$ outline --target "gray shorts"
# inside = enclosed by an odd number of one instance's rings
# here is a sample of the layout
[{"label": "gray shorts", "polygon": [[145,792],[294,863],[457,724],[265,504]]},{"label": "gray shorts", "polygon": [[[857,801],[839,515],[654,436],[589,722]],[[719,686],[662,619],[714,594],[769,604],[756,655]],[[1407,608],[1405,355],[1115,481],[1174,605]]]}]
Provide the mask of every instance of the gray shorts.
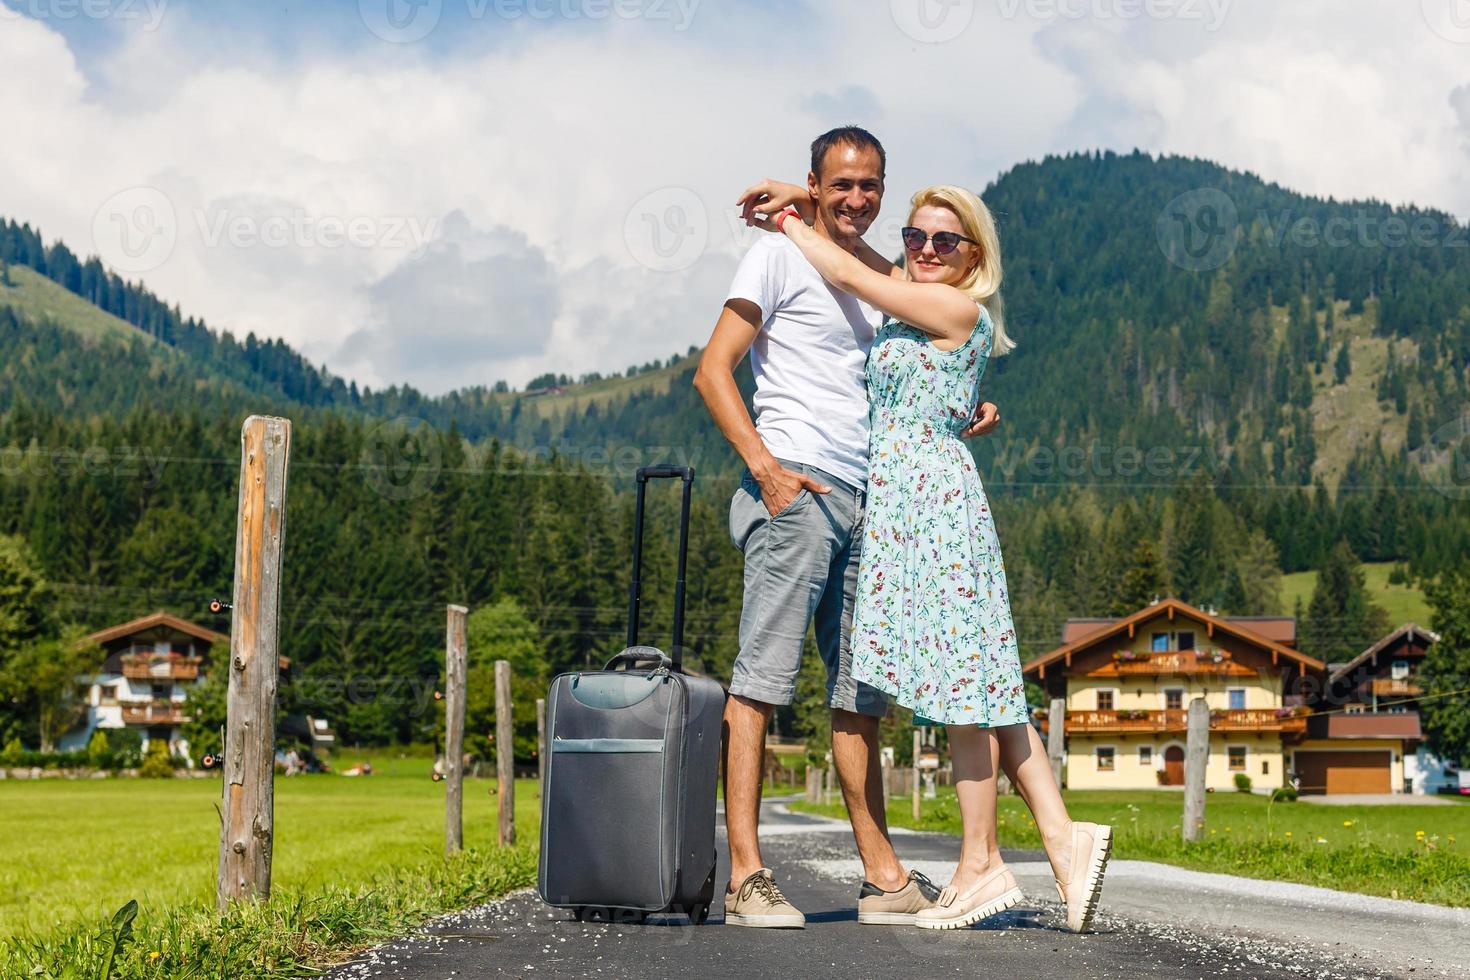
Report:
[{"label": "gray shorts", "polygon": [[733,667],[730,693],[773,705],[789,705],[794,698],[804,639],[809,625],[815,620],[817,644],[827,670],[829,706],[881,718],[887,711],[887,697],[880,690],[853,680],[849,638],[865,518],[866,492],[806,464],[780,460],[788,469],[809,475],[833,489],[827,494],[813,494],[805,490],[773,518],[762,503],[759,486],[747,470],[731,503],[730,528],[732,539],[744,554],[744,593],[739,635],[740,647]]}]

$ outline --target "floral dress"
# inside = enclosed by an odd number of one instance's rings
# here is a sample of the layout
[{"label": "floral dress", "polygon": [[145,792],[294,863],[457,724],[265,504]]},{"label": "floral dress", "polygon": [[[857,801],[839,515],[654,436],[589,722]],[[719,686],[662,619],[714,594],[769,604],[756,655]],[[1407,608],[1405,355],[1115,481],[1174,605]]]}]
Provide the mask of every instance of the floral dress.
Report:
[{"label": "floral dress", "polygon": [[972,415],[993,339],[993,323],[982,306],[976,326],[962,347],[947,352],[936,349],[923,331],[889,319],[876,335],[867,366],[871,426],[867,516],[851,635],[854,677],[883,691],[930,722],[994,727],[1026,722],[1027,714],[1017,641],[1009,604],[1002,557],[991,511],[972,457],[959,435]]}]

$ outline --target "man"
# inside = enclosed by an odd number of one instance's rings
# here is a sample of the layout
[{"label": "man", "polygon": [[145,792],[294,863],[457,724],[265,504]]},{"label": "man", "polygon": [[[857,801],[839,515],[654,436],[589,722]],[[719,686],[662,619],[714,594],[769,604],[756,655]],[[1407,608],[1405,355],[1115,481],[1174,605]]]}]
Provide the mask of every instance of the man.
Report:
[{"label": "man", "polygon": [[[827,672],[834,760],[866,877],[859,895],[859,921],[870,924],[909,924],[918,911],[933,904],[938,891],[924,876],[904,869],[889,840],[882,791],[877,728],[888,707],[884,694],[852,678],[848,640],[863,530],[868,443],[865,365],[881,313],[827,284],[784,236],[762,236],[742,260],[694,381],[717,425],[748,467],[731,506],[730,533],[746,557],[740,642],[725,712],[725,808],[732,874],[725,898],[727,925],[804,928],[804,916],[782,895],[759,852],[758,822],[766,730],[775,706],[792,703],[806,629],[813,622]],[[866,130],[845,126],[813,141],[808,182],[816,231],[885,273],[902,274],[860,238],[877,217],[884,188],[885,153]],[[732,375],[748,350],[756,383],[753,424]],[[988,433],[999,420],[994,405],[980,405],[966,436]]]}]

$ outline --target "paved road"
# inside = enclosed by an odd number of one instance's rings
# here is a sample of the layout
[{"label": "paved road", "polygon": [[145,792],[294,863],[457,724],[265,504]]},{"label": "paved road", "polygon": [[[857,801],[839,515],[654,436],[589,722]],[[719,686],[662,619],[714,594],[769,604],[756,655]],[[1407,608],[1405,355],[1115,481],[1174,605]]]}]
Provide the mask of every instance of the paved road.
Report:
[{"label": "paved road", "polygon": [[[857,864],[846,825],[789,812],[777,802],[766,804],[762,844],[787,896],[809,917],[804,932],[725,927],[718,906],[705,927],[691,927],[683,917],[654,918],[644,925],[586,925],[524,893],[440,920],[419,935],[371,951],[329,975],[344,980],[378,977],[404,978],[501,977],[714,978],[784,976],[803,978],[1034,976],[1089,978],[1321,977],[1325,978],[1470,976],[1470,962],[1452,962],[1470,923],[1461,910],[1441,910],[1371,898],[1340,908],[1329,892],[1297,886],[1269,886],[1138,862],[1114,861],[1094,935],[1068,934],[1041,854],[1007,851],[1029,903],[966,930],[936,933],[905,927],[860,926],[856,921]],[[901,832],[894,838],[904,860],[942,882],[957,851],[956,841],[948,836]],[[720,880],[727,874],[722,845]]]}]

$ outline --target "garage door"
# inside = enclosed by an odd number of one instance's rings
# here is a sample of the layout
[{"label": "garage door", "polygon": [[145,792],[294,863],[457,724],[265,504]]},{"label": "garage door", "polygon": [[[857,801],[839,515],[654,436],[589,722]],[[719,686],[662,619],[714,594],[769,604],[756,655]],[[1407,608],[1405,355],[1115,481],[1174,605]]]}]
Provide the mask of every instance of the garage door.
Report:
[{"label": "garage door", "polygon": [[1360,793],[1389,793],[1391,789],[1389,753],[1381,751],[1305,751],[1296,753],[1295,759],[1302,792],[1319,794]]}]

